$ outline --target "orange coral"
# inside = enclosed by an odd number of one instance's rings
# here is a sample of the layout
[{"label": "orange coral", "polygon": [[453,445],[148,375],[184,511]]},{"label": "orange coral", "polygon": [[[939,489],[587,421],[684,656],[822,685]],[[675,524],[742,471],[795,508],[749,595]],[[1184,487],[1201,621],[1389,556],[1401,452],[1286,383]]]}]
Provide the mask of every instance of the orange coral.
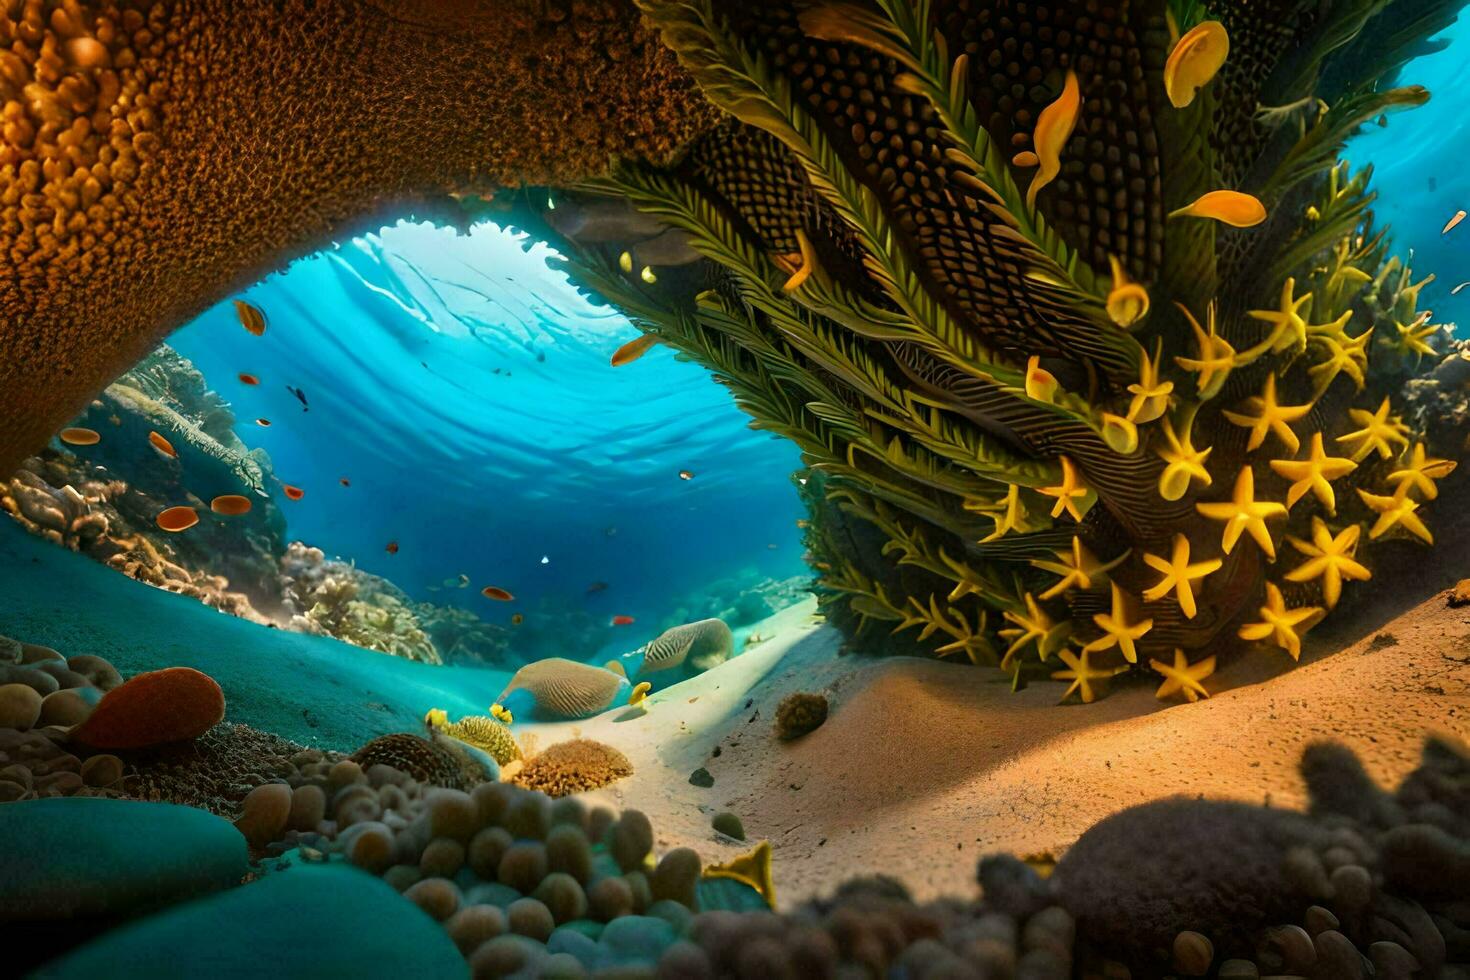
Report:
[{"label": "orange coral", "polygon": [[87,720],[71,733],[73,740],[97,749],[136,749],[196,738],[223,719],[225,704],[222,690],[210,676],[191,668],[175,667],[137,675],[103,696]]}]

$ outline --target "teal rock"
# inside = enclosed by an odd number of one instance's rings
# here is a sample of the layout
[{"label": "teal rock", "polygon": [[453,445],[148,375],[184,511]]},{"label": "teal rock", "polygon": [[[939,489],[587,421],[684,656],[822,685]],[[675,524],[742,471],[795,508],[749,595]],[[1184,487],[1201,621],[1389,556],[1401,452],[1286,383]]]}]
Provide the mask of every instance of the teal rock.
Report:
[{"label": "teal rock", "polygon": [[610,961],[620,964],[656,962],[663,951],[678,938],[673,926],[665,919],[649,916],[630,915],[617,918],[607,924],[599,941]]},{"label": "teal rock", "polygon": [[122,980],[162,977],[207,977],[211,980],[258,977],[264,969],[276,980],[338,976],[423,976],[443,980],[469,977],[469,970],[454,943],[438,924],[376,877],[346,866],[302,867],[175,908],[107,934],[35,972],[36,980],[105,977]]},{"label": "teal rock", "polygon": [[698,901],[701,911],[721,910],[737,912],[768,911],[770,907],[760,892],[746,883],[730,878],[715,877],[700,879],[697,888]]},{"label": "teal rock", "polygon": [[237,885],[248,870],[246,842],[230,822],[205,811],[180,805],[84,797],[67,797],[17,802],[0,807],[0,841],[7,842],[5,860],[0,861],[0,921],[32,921],[133,914]]},{"label": "teal rock", "polygon": [[558,927],[557,932],[568,930],[577,932],[595,941],[599,939],[605,927],[604,923],[590,919],[575,919]]},{"label": "teal rock", "polygon": [[480,904],[490,904],[504,909],[514,902],[526,896],[510,886],[495,882],[483,882],[473,885],[465,890],[465,904],[469,905]]},{"label": "teal rock", "polygon": [[665,920],[672,926],[678,935],[687,935],[693,920],[693,914],[688,907],[679,902],[667,899],[652,902],[646,911],[647,915]]},{"label": "teal rock", "polygon": [[604,951],[597,941],[580,931],[563,926],[553,931],[546,943],[547,952],[553,954],[564,953],[572,955],[587,968],[595,969],[601,966],[604,955]]}]

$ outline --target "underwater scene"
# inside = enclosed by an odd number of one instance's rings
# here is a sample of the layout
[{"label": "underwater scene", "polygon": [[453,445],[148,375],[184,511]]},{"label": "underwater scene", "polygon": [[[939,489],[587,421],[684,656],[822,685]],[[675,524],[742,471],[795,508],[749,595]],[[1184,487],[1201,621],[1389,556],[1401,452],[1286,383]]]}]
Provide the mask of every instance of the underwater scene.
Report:
[{"label": "underwater scene", "polygon": [[1460,92],[1470,50],[1465,0],[622,0],[606,4],[415,0],[9,0],[0,12],[0,978],[387,977],[830,980],[1470,980],[1470,452],[1470,130]]}]

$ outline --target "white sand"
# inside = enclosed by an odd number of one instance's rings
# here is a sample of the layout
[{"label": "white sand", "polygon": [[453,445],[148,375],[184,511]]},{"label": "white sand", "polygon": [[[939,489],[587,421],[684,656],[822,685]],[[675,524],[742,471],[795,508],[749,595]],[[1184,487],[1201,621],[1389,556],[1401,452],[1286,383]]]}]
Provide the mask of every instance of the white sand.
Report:
[{"label": "white sand", "polygon": [[[526,726],[540,748],[569,737],[594,737],[628,754],[636,774],[589,799],[647,812],[657,830],[659,847],[692,846],[708,861],[725,860],[749,848],[718,839],[708,821],[724,808],[740,814],[750,840],[772,840],[777,888],[783,905],[823,892],[855,873],[884,872],[902,878],[920,898],[974,891],[974,862],[988,851],[1059,852],[1099,818],[1129,805],[1179,793],[1299,806],[1303,792],[1295,767],[1302,747],[1312,739],[1339,738],[1360,753],[1374,776],[1391,784],[1414,766],[1425,731],[1470,734],[1470,610],[1450,610],[1438,596],[1380,628],[1399,642],[1371,651],[1372,635],[1330,656],[1309,642],[1303,665],[1293,670],[1285,654],[1258,654],[1206,682],[1216,696],[1194,705],[1166,705],[1154,700],[1152,687],[1127,686],[1091,705],[1056,706],[1062,684],[1037,684],[1013,696],[1000,672],[926,660],[839,657],[839,634],[815,620],[811,602],[784,611],[757,629],[772,638],[712,671],[655,695],[647,714],[624,708],[578,724]],[[777,742],[770,730],[777,702],[797,689],[824,692],[834,707],[825,726],[792,744]],[[702,766],[715,777],[713,789],[692,786],[688,776]]]}]

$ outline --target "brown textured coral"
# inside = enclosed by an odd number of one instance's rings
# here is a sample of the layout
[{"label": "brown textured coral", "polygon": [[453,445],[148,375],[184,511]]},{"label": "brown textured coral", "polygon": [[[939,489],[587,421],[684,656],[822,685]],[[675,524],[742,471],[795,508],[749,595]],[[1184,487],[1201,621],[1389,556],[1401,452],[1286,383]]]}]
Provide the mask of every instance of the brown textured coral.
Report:
[{"label": "brown textured coral", "polygon": [[323,758],[322,754],[275,735],[240,724],[220,724],[192,742],[171,745],[129,756],[127,774],[123,784],[128,795],[141,800],[171,802],[203,808],[230,819],[237,815],[239,804],[252,788],[271,779],[289,777],[297,764],[306,765]]},{"label": "brown textured coral", "polygon": [[794,740],[815,730],[825,722],[829,708],[827,698],[820,694],[799,692],[788,695],[780,702],[777,708],[774,728],[778,738],[784,741]]},{"label": "brown textured coral", "polygon": [[593,740],[577,739],[553,745],[529,761],[512,781],[517,785],[558,797],[600,788],[632,774],[634,769],[626,756],[616,749]]},{"label": "brown textured coral", "polygon": [[416,781],[457,789],[469,789],[473,784],[466,771],[466,762],[440,742],[429,740],[405,733],[396,733],[376,738],[361,747],[350,758],[365,770],[380,763],[410,774]]},{"label": "brown textured coral", "polygon": [[711,118],[709,110],[627,2],[542,4],[525,0],[411,4],[244,0],[16,0],[0,9],[0,254],[5,255],[0,283],[0,415],[11,421],[0,432],[0,471],[7,471],[172,328],[228,293],[313,247],[458,193],[488,194],[498,187],[569,180],[602,170],[610,154],[665,158]]}]

